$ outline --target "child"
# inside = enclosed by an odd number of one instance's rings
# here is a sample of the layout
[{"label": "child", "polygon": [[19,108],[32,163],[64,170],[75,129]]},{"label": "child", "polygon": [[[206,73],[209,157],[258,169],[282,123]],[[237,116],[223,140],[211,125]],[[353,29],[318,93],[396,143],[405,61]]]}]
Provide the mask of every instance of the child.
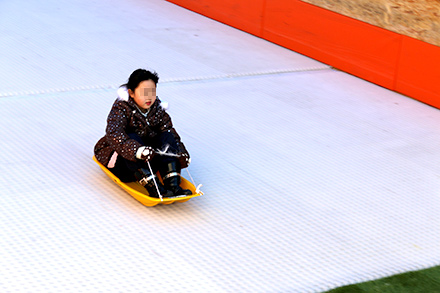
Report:
[{"label": "child", "polygon": [[[161,106],[161,102],[156,95],[156,89],[159,78],[157,73],[138,68],[130,76],[127,83],[121,86],[118,92],[118,98],[114,103],[108,116],[105,136],[98,141],[94,148],[95,157],[114,174],[124,182],[137,181],[146,188],[150,197],[159,197],[158,190],[163,197],[193,194],[190,190],[180,188],[180,169],[188,166],[190,162],[189,154],[173,126],[170,117]],[[164,184],[162,185],[155,175],[158,170],[161,174]]]}]

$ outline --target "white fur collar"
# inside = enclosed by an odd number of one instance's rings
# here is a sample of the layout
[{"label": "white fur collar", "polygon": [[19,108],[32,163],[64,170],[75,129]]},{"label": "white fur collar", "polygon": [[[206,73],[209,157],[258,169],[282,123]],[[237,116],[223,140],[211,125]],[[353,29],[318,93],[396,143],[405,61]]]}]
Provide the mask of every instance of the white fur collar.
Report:
[{"label": "white fur collar", "polygon": [[118,96],[118,100],[128,101],[129,97],[129,94],[127,89],[123,87],[120,87],[117,91]]}]

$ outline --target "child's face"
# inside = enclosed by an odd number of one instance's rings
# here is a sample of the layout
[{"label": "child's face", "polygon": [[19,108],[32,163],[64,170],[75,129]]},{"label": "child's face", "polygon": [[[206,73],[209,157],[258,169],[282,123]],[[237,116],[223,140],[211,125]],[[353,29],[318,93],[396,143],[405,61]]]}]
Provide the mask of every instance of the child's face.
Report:
[{"label": "child's face", "polygon": [[142,81],[135,90],[134,92],[129,89],[129,93],[130,95],[134,100],[138,107],[142,109],[147,110],[152,106],[156,99],[156,87],[155,83],[151,80],[145,80],[147,81]]}]

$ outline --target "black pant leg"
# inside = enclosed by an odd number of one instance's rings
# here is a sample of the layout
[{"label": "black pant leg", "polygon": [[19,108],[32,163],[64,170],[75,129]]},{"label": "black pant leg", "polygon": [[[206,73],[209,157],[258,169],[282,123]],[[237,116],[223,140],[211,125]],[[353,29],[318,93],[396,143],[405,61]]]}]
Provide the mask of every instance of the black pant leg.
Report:
[{"label": "black pant leg", "polygon": [[[128,160],[119,155],[118,154],[115,164],[114,168],[108,169],[123,182],[130,182],[135,181],[134,173],[141,168],[149,167],[143,162],[139,160],[134,161]],[[128,136],[133,139],[144,145],[145,144],[141,137],[134,133],[129,133]]]},{"label": "black pant leg", "polygon": [[[160,145],[159,149],[163,149],[167,144],[169,147],[167,152],[177,154],[179,149],[176,141],[174,135],[170,132],[166,131],[168,132],[163,132],[158,135],[157,139],[157,143],[161,144]],[[160,156],[162,164],[166,164],[170,162],[177,161],[179,160],[175,157],[169,156]]]}]

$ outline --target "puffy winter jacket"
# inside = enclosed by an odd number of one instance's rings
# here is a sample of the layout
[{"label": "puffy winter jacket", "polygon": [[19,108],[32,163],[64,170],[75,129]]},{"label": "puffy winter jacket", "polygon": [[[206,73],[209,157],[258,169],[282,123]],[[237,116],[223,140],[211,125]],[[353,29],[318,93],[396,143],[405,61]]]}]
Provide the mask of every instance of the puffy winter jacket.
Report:
[{"label": "puffy winter jacket", "polygon": [[127,160],[136,161],[136,153],[141,144],[135,140],[129,138],[128,133],[135,133],[142,137],[153,137],[162,132],[168,131],[172,133],[176,139],[180,154],[186,154],[186,156],[181,156],[181,167],[184,168],[188,166],[187,159],[189,155],[177,132],[174,128],[169,114],[162,108],[159,97],[150,108],[146,118],[140,111],[132,98],[128,97],[123,98],[119,97],[114,103],[107,119],[106,135],[100,139],[95,146],[94,150],[95,156],[99,162],[105,166],[108,166],[110,159],[115,152]]}]

